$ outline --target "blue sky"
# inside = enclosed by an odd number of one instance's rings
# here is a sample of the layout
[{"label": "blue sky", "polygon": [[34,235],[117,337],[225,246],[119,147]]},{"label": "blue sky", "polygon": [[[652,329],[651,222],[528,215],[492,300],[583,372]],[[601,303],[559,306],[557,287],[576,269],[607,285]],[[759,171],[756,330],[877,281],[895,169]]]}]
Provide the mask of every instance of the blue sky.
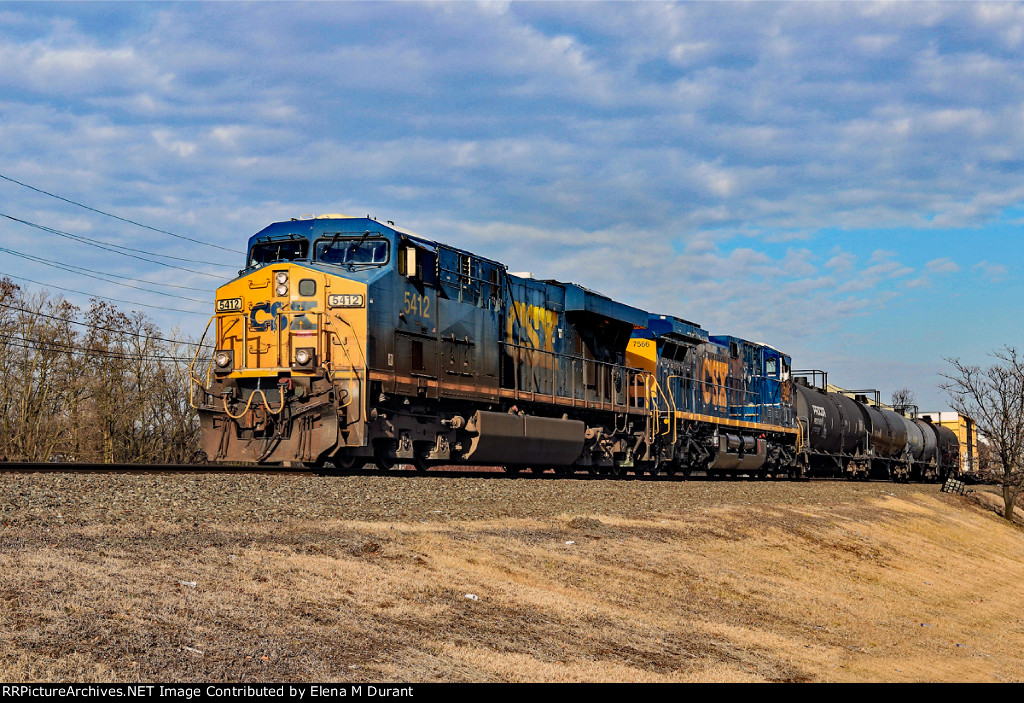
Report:
[{"label": "blue sky", "polygon": [[[232,249],[270,222],[308,213],[370,214],[504,262],[513,270],[577,282],[634,305],[695,320],[711,331],[766,341],[792,354],[796,367],[826,368],[834,382],[850,387],[912,388],[928,410],[948,405],[938,386],[949,356],[985,364],[987,352],[1004,344],[1024,345],[1019,318],[1023,260],[1017,236],[1024,219],[1024,5],[990,3],[457,3],[0,3],[0,174],[147,225]],[[158,294],[118,286],[0,252],[0,271],[103,296],[206,313],[194,315],[142,308],[164,328],[199,334],[211,307],[174,296],[210,299],[218,277],[241,267],[238,255],[115,221],[0,180],[0,212],[58,230],[209,264],[177,263],[193,273],[114,255],[0,217],[3,248],[145,281]]]}]

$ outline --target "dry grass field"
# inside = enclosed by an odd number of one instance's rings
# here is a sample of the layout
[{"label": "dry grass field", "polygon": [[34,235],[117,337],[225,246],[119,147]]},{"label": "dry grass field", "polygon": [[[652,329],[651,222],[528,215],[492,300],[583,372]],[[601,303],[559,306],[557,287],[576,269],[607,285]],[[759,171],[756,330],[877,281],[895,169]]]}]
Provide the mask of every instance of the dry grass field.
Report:
[{"label": "dry grass field", "polygon": [[528,480],[377,476],[363,478],[2,475],[0,487],[0,681],[648,681],[1024,681],[1024,616],[1020,607],[1024,570],[1024,534],[971,498],[939,494],[938,487],[877,484]]}]

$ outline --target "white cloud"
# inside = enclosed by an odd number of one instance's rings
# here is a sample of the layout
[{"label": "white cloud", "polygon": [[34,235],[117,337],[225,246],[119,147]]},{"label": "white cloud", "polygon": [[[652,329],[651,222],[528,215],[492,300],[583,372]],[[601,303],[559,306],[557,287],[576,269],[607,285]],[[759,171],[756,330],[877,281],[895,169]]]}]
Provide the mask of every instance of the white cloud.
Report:
[{"label": "white cloud", "polygon": [[971,270],[978,273],[985,278],[994,281],[1000,281],[1008,272],[1008,267],[1002,264],[998,264],[986,261],[982,261],[974,265]]},{"label": "white cloud", "polygon": [[943,257],[941,258],[932,260],[926,263],[926,267],[930,272],[937,273],[952,273],[960,271],[961,267],[954,261],[948,257]]}]

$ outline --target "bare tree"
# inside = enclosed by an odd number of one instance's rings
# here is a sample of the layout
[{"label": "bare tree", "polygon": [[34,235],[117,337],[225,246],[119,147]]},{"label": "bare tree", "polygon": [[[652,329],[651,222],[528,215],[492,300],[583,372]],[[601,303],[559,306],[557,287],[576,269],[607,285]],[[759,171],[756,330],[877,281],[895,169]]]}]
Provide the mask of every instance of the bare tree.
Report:
[{"label": "bare tree", "polygon": [[989,354],[996,362],[985,368],[964,363],[958,358],[946,359],[955,370],[942,376],[948,380],[939,386],[949,394],[954,410],[974,419],[980,436],[986,441],[991,452],[991,472],[1001,486],[1004,503],[1004,518],[1012,520],[1014,505],[1024,483],[1024,361],[1013,346],[1005,346]]},{"label": "bare tree", "polygon": [[894,409],[901,412],[905,412],[907,408],[916,405],[916,395],[912,389],[904,387],[893,391],[891,398],[891,404]]},{"label": "bare tree", "polygon": [[24,461],[68,460],[115,463],[186,463],[198,454],[199,423],[196,414],[187,401],[187,368],[196,350],[191,342],[165,338],[140,312],[124,313],[111,304],[94,300],[86,311],[46,292],[28,293],[6,278],[0,278],[0,389],[0,458]]}]

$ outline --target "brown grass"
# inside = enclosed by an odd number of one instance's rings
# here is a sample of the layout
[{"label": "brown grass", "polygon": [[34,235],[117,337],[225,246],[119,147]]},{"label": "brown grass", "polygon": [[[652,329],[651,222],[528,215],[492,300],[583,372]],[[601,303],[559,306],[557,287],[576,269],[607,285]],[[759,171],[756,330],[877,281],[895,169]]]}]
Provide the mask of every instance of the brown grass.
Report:
[{"label": "brown grass", "polygon": [[917,493],[882,496],[842,505],[739,505],[641,518],[569,514],[545,518],[390,523],[296,520],[277,523],[180,525],[153,520],[100,525],[4,528],[0,562],[0,681],[276,681],[291,680],[358,681],[1024,681],[1024,620],[1018,602],[1024,575],[1024,533],[968,500],[926,487]]}]

